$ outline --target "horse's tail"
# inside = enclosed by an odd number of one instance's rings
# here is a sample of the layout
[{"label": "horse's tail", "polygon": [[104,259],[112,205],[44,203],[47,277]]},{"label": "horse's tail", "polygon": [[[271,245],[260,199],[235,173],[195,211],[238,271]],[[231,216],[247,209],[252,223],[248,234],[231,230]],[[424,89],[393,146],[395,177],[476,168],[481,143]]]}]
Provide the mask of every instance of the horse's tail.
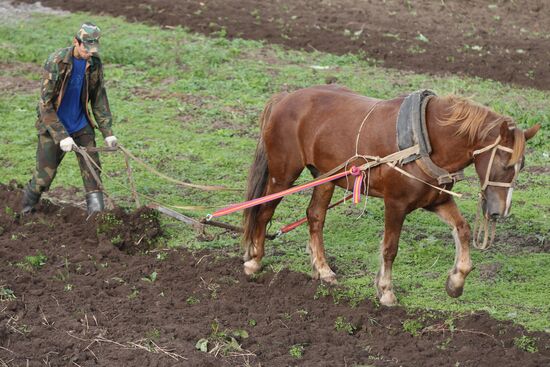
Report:
[{"label": "horse's tail", "polygon": [[[271,97],[264,108],[260,118],[260,137],[256,149],[253,163],[250,168],[247,183],[246,200],[252,200],[265,195],[268,175],[268,163],[267,154],[265,150],[265,145],[262,136],[263,131],[270,117],[273,106],[281,100],[287,93],[279,93]],[[260,209],[260,204],[249,208],[245,209],[243,215],[243,227],[244,231],[242,241],[245,252],[245,261],[250,259],[253,254],[253,242],[252,238],[256,229],[257,221],[257,216]]]}]

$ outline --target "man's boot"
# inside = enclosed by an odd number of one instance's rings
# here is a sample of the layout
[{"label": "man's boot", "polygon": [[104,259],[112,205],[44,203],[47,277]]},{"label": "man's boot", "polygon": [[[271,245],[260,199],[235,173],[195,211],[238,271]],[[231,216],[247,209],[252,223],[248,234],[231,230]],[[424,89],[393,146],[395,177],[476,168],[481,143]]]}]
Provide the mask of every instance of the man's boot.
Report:
[{"label": "man's boot", "polygon": [[25,215],[30,213],[34,211],[36,206],[40,199],[42,193],[38,193],[32,190],[31,189],[29,185],[27,184],[24,189],[23,192],[22,207],[21,214]]},{"label": "man's boot", "polygon": [[86,194],[87,213],[90,215],[94,213],[100,212],[104,210],[104,203],[103,192],[99,191],[95,191],[97,192],[91,192]]}]

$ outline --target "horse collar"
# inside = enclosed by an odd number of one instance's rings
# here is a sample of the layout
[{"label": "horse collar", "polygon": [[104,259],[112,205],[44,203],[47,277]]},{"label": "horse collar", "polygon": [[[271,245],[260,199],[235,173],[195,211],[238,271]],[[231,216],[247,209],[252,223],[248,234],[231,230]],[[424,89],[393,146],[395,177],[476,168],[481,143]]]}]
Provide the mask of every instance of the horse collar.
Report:
[{"label": "horse collar", "polygon": [[397,140],[399,150],[403,150],[414,145],[419,145],[419,153],[411,155],[402,160],[402,164],[406,164],[415,161],[422,171],[437,181],[439,185],[450,183],[454,183],[464,178],[463,170],[452,173],[438,166],[431,160],[430,155],[432,151],[426,123],[426,110],[428,102],[435,96],[435,93],[429,90],[419,90],[408,95],[401,104],[396,123]]}]

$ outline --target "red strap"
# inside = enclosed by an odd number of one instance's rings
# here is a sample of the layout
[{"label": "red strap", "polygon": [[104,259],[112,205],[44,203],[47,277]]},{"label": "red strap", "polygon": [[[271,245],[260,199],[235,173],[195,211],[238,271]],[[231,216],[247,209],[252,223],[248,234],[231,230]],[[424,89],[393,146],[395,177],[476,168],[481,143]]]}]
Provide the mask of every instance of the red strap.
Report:
[{"label": "red strap", "polygon": [[356,175],[358,171],[360,175],[361,170],[354,166],[351,169],[322,179],[312,181],[303,185],[293,187],[283,191],[240,203],[230,205],[217,211],[212,214],[207,216],[207,220],[218,217],[223,216],[228,214],[272,201],[297,192],[313,187],[321,185],[325,183],[345,177],[351,174]]},{"label": "red strap", "polygon": [[[279,230],[279,233],[282,234],[289,232],[294,229],[307,222],[308,221],[307,217],[305,217],[293,223],[287,225],[283,227]],[[352,198],[353,194],[350,194],[344,198],[330,205],[327,209],[330,209]]]}]

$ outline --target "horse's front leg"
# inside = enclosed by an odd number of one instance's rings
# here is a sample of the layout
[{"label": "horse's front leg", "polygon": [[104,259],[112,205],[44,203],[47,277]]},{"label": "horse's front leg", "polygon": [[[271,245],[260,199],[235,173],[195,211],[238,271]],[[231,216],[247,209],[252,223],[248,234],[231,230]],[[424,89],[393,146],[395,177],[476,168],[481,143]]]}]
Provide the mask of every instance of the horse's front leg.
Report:
[{"label": "horse's front leg", "polygon": [[446,284],[446,290],[449,296],[456,298],[462,295],[466,277],[472,269],[472,264],[469,251],[469,246],[471,235],[470,228],[460,212],[453,199],[449,197],[449,200],[443,203],[427,209],[434,211],[439,217],[453,228],[452,232],[456,248],[454,265],[449,274]]},{"label": "horse's front leg", "polygon": [[323,239],[323,229],[325,221],[327,209],[333,194],[335,185],[332,183],[328,183],[315,187],[310,203],[307,210],[307,215],[309,226],[310,236],[309,247],[313,272],[313,278],[319,278],[323,281],[331,283],[336,283],[336,276],[329,266],[326,260]]},{"label": "horse's front leg", "polygon": [[384,237],[381,244],[381,248],[380,269],[376,277],[375,283],[380,303],[386,306],[392,306],[396,304],[397,300],[394,294],[392,284],[392,266],[397,253],[400,234],[406,213],[405,209],[398,203],[393,203],[385,200],[385,220]]}]

